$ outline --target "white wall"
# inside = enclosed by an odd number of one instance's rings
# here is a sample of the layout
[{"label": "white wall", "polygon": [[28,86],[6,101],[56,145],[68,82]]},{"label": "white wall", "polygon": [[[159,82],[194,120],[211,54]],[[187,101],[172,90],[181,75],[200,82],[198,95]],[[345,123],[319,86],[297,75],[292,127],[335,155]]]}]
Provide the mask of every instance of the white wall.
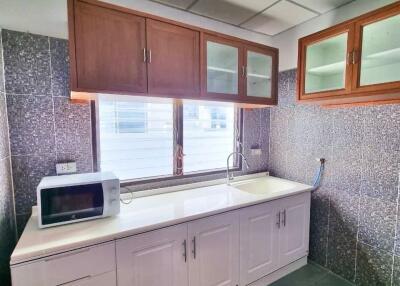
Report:
[{"label": "white wall", "polygon": [[[68,38],[67,15],[67,0],[0,0],[0,27],[8,29],[61,38]],[[271,44],[271,37],[253,32],[230,25],[199,16],[180,10],[172,8],[146,0],[101,0],[103,1],[159,16],[223,33],[263,44]]]},{"label": "white wall", "polygon": [[339,23],[386,5],[397,1],[399,0],[357,0],[339,8],[331,11],[318,17],[312,19],[304,23],[282,33],[272,37],[272,46],[279,48],[280,53],[279,62],[279,70],[282,71],[295,68],[297,67],[298,47],[298,39],[308,35],[319,31]]}]

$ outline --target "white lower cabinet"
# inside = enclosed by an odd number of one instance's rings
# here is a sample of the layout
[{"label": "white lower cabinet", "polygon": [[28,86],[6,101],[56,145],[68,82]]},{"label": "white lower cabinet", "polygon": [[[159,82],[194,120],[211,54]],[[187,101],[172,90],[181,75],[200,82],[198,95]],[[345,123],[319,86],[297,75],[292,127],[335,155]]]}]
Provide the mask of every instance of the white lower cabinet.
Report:
[{"label": "white lower cabinet", "polygon": [[310,203],[311,195],[308,191],[307,193],[302,194],[285,198],[280,200],[281,218],[279,241],[279,266],[281,267],[290,263],[308,254],[309,242],[309,232],[310,210]]},{"label": "white lower cabinet", "polygon": [[194,221],[188,224],[188,237],[191,242],[191,258],[189,261],[189,286],[235,286],[239,284],[239,219],[238,212],[234,211],[227,213],[218,215]]},{"label": "white lower cabinet", "polygon": [[145,233],[90,247],[83,248],[17,265],[11,266],[13,286],[57,286],[61,285],[76,286],[234,286],[245,286],[307,255],[308,251],[310,199],[310,192],[300,194],[240,209]]},{"label": "white lower cabinet", "polygon": [[308,255],[310,202],[310,193],[305,193],[293,196],[246,208],[240,210],[240,285],[244,286],[261,278],[264,276],[301,258]]},{"label": "white lower cabinet", "polygon": [[181,224],[179,225],[166,228],[123,239],[117,240],[116,246],[117,264],[117,277],[119,286],[186,286],[188,283],[187,262],[187,247],[186,243],[187,239],[187,224]]},{"label": "white lower cabinet", "polygon": [[276,270],[279,266],[279,248],[276,246],[279,239],[279,229],[277,223],[279,224],[279,207],[274,201],[246,208],[240,210],[240,285],[246,285]]},{"label": "white lower cabinet", "polygon": [[[13,286],[36,286],[81,285],[90,286],[92,285],[111,286],[116,284],[115,267],[116,267],[115,258],[115,242],[112,242],[75,250],[48,257],[19,265],[11,266],[12,282]],[[114,281],[114,283],[108,284],[104,282],[100,283],[97,282],[105,280],[97,277],[103,277],[107,277],[107,281]]]}]

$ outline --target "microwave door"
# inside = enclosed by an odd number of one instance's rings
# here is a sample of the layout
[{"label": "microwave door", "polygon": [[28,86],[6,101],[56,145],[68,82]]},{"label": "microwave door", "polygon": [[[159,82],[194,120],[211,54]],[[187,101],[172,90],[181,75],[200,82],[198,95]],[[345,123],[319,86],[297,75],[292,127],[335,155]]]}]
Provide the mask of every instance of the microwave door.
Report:
[{"label": "microwave door", "polygon": [[102,185],[100,182],[95,184],[73,186],[45,189],[41,189],[41,213],[42,225],[56,224],[76,220],[80,220],[88,218],[102,216],[103,212],[104,201]]}]

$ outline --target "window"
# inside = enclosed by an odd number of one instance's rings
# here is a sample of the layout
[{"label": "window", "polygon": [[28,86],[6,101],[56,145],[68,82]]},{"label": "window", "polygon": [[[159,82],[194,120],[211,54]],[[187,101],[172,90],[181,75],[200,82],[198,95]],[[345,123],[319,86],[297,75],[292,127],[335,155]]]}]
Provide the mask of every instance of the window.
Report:
[{"label": "window", "polygon": [[[228,154],[236,150],[238,146],[239,130],[239,113],[233,106],[219,105],[208,103],[199,104],[194,102],[180,104],[176,103],[155,101],[150,103],[134,97],[99,95],[96,104],[97,123],[96,128],[97,132],[98,164],[99,169],[103,171],[112,171],[123,180],[151,179],[153,177],[185,175],[196,173],[205,173],[226,168],[226,159]],[[237,167],[239,163],[232,159],[231,167]]]}]

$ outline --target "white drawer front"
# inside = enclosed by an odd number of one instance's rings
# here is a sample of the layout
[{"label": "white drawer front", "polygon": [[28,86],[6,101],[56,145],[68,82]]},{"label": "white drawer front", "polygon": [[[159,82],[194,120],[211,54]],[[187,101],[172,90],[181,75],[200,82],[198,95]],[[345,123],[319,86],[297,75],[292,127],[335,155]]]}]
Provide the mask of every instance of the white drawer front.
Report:
[{"label": "white drawer front", "polygon": [[116,286],[116,271],[106,273],[95,276],[88,276],[81,279],[76,280],[72,282],[64,284],[61,285],[64,286]]},{"label": "white drawer front", "polygon": [[[25,285],[36,286],[54,286],[94,276],[115,270],[116,265],[115,260],[115,242],[111,242],[104,244],[85,248],[48,257],[43,259],[17,266],[12,268],[12,276],[13,286],[20,286]],[[85,284],[75,284],[78,285],[87,285]]]}]

